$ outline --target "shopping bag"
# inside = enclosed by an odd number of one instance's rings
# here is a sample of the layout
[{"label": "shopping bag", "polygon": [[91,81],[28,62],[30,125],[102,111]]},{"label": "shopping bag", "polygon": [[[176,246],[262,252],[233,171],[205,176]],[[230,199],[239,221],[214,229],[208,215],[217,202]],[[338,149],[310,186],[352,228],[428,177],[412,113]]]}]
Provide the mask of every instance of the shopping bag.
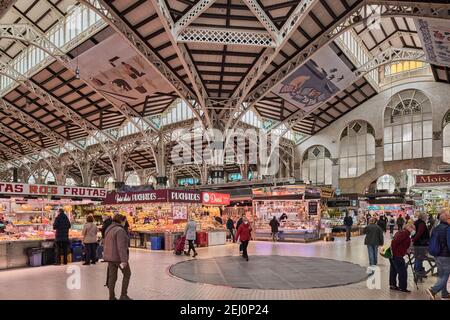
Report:
[{"label": "shopping bag", "polygon": [[390,246],[391,245],[387,245],[383,246],[380,250],[380,255],[385,258],[387,259],[392,258],[392,250]]}]

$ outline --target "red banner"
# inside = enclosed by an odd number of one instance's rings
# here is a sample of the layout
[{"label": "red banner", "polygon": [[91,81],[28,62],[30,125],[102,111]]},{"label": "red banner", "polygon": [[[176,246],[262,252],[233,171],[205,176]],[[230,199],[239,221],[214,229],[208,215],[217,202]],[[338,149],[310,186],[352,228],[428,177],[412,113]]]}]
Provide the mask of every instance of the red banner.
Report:
[{"label": "red banner", "polygon": [[416,183],[417,185],[426,184],[450,184],[450,174],[446,173],[444,174],[432,174],[420,175],[416,175]]},{"label": "red banner", "polygon": [[217,193],[211,192],[202,192],[202,203],[206,205],[229,205],[230,203],[230,194]]},{"label": "red banner", "polygon": [[27,196],[25,195],[58,196],[68,197],[91,198],[105,198],[107,194],[106,189],[100,188],[74,187],[64,186],[48,185],[30,184],[16,183],[4,182],[0,182],[0,194],[16,195]]},{"label": "red banner", "polygon": [[199,191],[187,190],[172,190],[162,189],[160,190],[155,190],[136,192],[113,192],[109,193],[103,203],[105,205],[125,204],[154,203],[168,202],[183,203],[201,203],[200,193]]}]

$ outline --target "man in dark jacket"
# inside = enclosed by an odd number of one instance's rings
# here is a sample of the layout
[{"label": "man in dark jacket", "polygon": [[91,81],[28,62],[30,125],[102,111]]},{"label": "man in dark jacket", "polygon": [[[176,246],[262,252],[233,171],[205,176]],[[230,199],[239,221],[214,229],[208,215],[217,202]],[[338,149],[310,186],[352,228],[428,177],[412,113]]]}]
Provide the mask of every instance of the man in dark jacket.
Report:
[{"label": "man in dark jacket", "polygon": [[353,219],[352,218],[347,211],[345,218],[344,219],[344,224],[346,228],[346,241],[350,241],[351,239],[351,231],[353,223]]},{"label": "man in dark jacket", "polygon": [[365,244],[368,249],[369,260],[369,264],[371,267],[377,265],[377,261],[378,247],[384,245],[384,240],[383,231],[376,223],[376,219],[372,217],[369,221],[369,225],[365,228],[364,232],[366,235],[365,240]]},{"label": "man in dark jacket", "polygon": [[105,232],[107,228],[111,225],[113,221],[111,216],[105,216],[101,229],[102,238],[104,239],[105,235]]},{"label": "man in dark jacket", "polygon": [[65,265],[69,262],[67,261],[69,242],[69,231],[71,227],[71,224],[68,218],[63,209],[58,210],[59,213],[54,222],[53,227],[55,231],[56,253],[57,256],[56,259],[58,266],[61,262],[60,260],[61,253],[63,256],[63,262]]},{"label": "man in dark jacket", "polygon": [[277,219],[276,216],[273,216],[273,218],[269,223],[270,227],[271,225],[272,239],[273,241],[277,241],[278,237],[278,228],[280,224]]},{"label": "man in dark jacket", "polygon": [[228,216],[228,218],[226,224],[227,230],[229,231],[231,239],[233,242],[234,243],[235,243],[234,234],[234,222],[231,218],[231,216]]},{"label": "man in dark jacket", "polygon": [[447,289],[447,284],[449,279],[450,271],[450,226],[449,228],[450,214],[443,211],[439,217],[440,223],[432,231],[432,236],[437,236],[440,246],[440,250],[439,254],[435,258],[438,271],[438,279],[435,285],[427,290],[433,300],[435,299],[437,294],[441,291],[441,297],[446,300],[450,298],[449,293]]},{"label": "man in dark jacket", "polygon": [[400,214],[398,218],[397,219],[396,224],[397,222],[398,231],[401,231],[402,230],[405,223],[405,220],[401,214]]},{"label": "man in dark jacket", "polygon": [[387,230],[387,219],[384,214],[382,215],[381,215],[377,223],[379,227],[384,231],[382,232],[386,232]]},{"label": "man in dark jacket", "polygon": [[[389,279],[390,289],[408,293],[410,292],[407,288],[407,266],[405,262],[404,257],[406,255],[411,243],[410,235],[415,229],[414,225],[408,224],[405,229],[396,233],[391,243],[392,257],[389,259],[390,263],[390,268]],[[397,275],[398,277],[398,287],[397,284]]]},{"label": "man in dark jacket", "polygon": [[424,276],[425,272],[423,265],[423,261],[425,260],[430,237],[428,228],[426,222],[428,216],[424,213],[420,213],[418,218],[414,224],[416,232],[413,236],[412,240],[414,248],[414,254],[415,260],[414,269],[417,274]]}]

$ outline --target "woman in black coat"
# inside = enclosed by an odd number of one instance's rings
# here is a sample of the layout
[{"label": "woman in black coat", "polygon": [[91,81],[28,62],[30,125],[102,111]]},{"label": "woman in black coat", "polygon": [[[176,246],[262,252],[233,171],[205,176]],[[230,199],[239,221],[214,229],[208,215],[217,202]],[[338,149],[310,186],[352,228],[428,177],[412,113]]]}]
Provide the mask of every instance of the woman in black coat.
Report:
[{"label": "woman in black coat", "polygon": [[280,224],[275,216],[274,216],[272,220],[269,223],[270,227],[271,225],[272,239],[273,241],[277,241],[278,236],[278,232],[279,232],[278,228]]},{"label": "woman in black coat", "polygon": [[71,227],[71,224],[68,218],[63,209],[58,210],[59,213],[54,222],[53,227],[55,231],[55,238],[57,258],[57,264],[60,264],[60,256],[62,252],[63,258],[64,265],[68,263],[67,259],[69,243],[69,231]]}]

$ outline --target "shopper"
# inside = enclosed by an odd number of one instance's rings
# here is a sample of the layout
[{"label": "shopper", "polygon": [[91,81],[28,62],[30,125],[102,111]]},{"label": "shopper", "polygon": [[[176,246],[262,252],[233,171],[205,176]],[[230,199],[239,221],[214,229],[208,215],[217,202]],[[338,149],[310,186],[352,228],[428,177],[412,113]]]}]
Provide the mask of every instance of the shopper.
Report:
[{"label": "shopper", "polygon": [[117,300],[115,296],[115,286],[118,275],[118,269],[120,269],[123,275],[122,287],[121,292],[120,300],[131,300],[128,296],[128,288],[131,276],[131,270],[129,264],[129,249],[128,251],[129,238],[127,233],[124,228],[126,219],[122,214],[116,214],[112,220],[113,221],[109,227],[105,230],[104,249],[104,260],[108,262],[107,277],[107,283],[109,291],[109,300]]},{"label": "shopper", "polygon": [[369,224],[364,230],[365,235],[366,233],[364,244],[367,246],[368,250],[369,262],[369,266],[372,268],[377,265],[378,247],[384,245],[384,240],[383,231],[376,223],[376,219],[372,218],[369,220]]},{"label": "shopper", "polygon": [[234,222],[231,217],[232,216],[228,216],[228,218],[226,224],[227,229],[229,232],[230,236],[230,240],[234,242],[233,243],[235,242],[234,235]]},{"label": "shopper", "polygon": [[439,217],[440,222],[432,231],[432,238],[437,237],[439,245],[439,253],[435,256],[438,274],[438,279],[434,286],[426,290],[433,300],[436,300],[436,296],[440,291],[442,299],[448,300],[450,297],[447,287],[448,282],[450,273],[450,237],[449,235],[450,231],[449,224],[450,218],[450,214],[446,212],[442,212]]},{"label": "shopper", "polygon": [[416,231],[413,235],[412,240],[414,248],[414,256],[415,260],[414,269],[416,273],[420,276],[425,276],[425,270],[423,266],[423,261],[425,260],[427,253],[427,248],[429,243],[430,237],[429,231],[426,223],[427,215],[424,213],[420,213],[417,220],[414,224]]},{"label": "shopper", "polygon": [[196,239],[196,222],[192,219],[194,218],[190,217],[188,222],[186,225],[184,233],[185,236],[189,247],[187,252],[185,252],[185,255],[189,256],[191,250],[194,252],[193,257],[194,258],[198,255],[196,251],[194,246],[194,242]]},{"label": "shopper", "polygon": [[[247,216],[245,215],[247,214],[243,213],[240,219],[237,221],[236,226],[236,230],[238,230],[240,226],[243,222],[243,219]],[[240,254],[242,254],[243,250],[243,246],[241,241],[239,248]]]},{"label": "shopper", "polygon": [[111,225],[113,221],[111,216],[107,215],[102,216],[103,222],[101,229],[102,238],[104,239],[105,237],[105,232],[107,228]]},{"label": "shopper", "polygon": [[272,241],[274,241],[274,242],[278,240],[278,234],[279,230],[278,229],[280,224],[275,215],[272,219],[269,223],[270,227],[271,225]]},{"label": "shopper", "polygon": [[[411,243],[410,235],[415,229],[414,224],[407,224],[403,230],[396,233],[391,243],[392,256],[389,260],[390,262],[390,268],[389,279],[390,289],[408,293],[410,292],[407,288],[407,266],[405,262],[404,257],[406,255]],[[397,276],[398,278],[398,287],[397,284]]]},{"label": "shopper", "polygon": [[288,217],[286,213],[282,213],[282,214],[279,219],[280,221],[284,221],[288,219]]},{"label": "shopper", "polygon": [[83,239],[83,243],[86,249],[85,256],[85,261],[83,265],[95,264],[97,260],[96,256],[97,252],[97,241],[98,241],[97,237],[98,229],[94,222],[94,219],[92,215],[88,215],[86,221],[87,222],[84,226],[82,231]]},{"label": "shopper", "polygon": [[69,231],[71,227],[71,224],[68,218],[63,209],[58,209],[58,215],[55,219],[53,226],[53,228],[56,232],[55,233],[56,251],[57,255],[56,259],[58,266],[61,262],[61,253],[63,256],[63,263],[66,265],[68,262],[69,239]]},{"label": "shopper", "polygon": [[398,231],[401,231],[403,229],[405,222],[405,220],[401,214],[400,214],[398,218],[397,219],[396,224],[397,222]]},{"label": "shopper", "polygon": [[346,215],[344,219],[344,224],[346,228],[346,241],[350,241],[351,239],[351,231],[353,223],[353,219],[352,218],[349,214],[350,213],[346,212]]},{"label": "shopper", "polygon": [[387,230],[387,219],[384,214],[382,214],[379,219],[377,223],[383,231],[384,232],[388,231]]},{"label": "shopper", "polygon": [[389,221],[389,227],[391,238],[392,238],[394,234],[394,230],[396,222],[394,217],[391,214]]},{"label": "shopper", "polygon": [[409,223],[410,219],[411,219],[409,214],[406,214],[405,221],[406,224]]},{"label": "shopper", "polygon": [[428,216],[428,230],[430,231],[435,227],[436,221],[436,220],[431,213]]},{"label": "shopper", "polygon": [[251,233],[252,229],[247,218],[243,217],[243,222],[239,227],[236,234],[236,240],[240,239],[242,245],[243,253],[242,255],[245,260],[249,261],[248,253],[247,250],[249,242],[251,238]]}]

